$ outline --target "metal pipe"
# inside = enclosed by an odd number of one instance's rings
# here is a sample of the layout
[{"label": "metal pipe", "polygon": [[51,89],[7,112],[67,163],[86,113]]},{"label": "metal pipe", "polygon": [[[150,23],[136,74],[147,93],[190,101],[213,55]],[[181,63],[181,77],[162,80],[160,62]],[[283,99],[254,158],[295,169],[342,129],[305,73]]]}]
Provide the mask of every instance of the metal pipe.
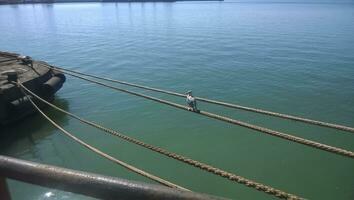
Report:
[{"label": "metal pipe", "polygon": [[114,177],[105,176],[97,174],[74,170],[48,165],[22,160],[5,156],[0,156],[0,176],[9,178],[24,182],[38,185],[46,187],[58,189],[70,192],[81,194],[101,199],[128,199],[177,199],[223,199],[223,198],[192,192],[177,190],[162,186],[132,181]]}]

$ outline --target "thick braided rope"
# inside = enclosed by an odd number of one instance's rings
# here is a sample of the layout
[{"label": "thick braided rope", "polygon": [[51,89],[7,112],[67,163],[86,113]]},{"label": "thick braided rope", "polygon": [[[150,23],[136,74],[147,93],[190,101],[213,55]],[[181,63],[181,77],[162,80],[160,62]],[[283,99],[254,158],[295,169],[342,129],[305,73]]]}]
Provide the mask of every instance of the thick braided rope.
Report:
[{"label": "thick braided rope", "polygon": [[[69,132],[67,131],[56,123],[43,112],[31,99],[32,98],[28,98],[31,103],[36,110],[52,124],[71,139],[97,154],[113,162],[122,166],[123,167],[140,175],[150,179],[161,184],[169,187],[187,191],[189,191],[189,190],[185,188],[165,180],[161,178],[144,171],[137,168],[124,162],[113,157],[88,144],[79,139]],[[28,91],[21,83],[19,83],[19,86],[27,91]],[[26,97],[27,96],[25,92],[22,89],[22,91]]]},{"label": "thick braided rope", "polygon": [[[354,133],[354,128],[337,124],[319,121],[317,120],[308,119],[291,115],[274,112],[264,110],[255,108],[248,107],[230,103],[219,101],[209,99],[200,97],[194,97],[200,101],[228,107],[233,108],[259,113],[267,115],[291,120],[298,121],[310,124],[326,127]],[[136,84],[127,82],[99,76],[93,75],[72,70],[59,67],[49,67],[53,69],[57,69],[74,73],[90,77],[103,80],[117,83],[134,87],[148,90],[162,93],[182,97],[186,97],[186,95],[179,93],[160,89]]]},{"label": "thick braided rope", "polygon": [[[232,124],[241,126],[258,131],[264,133],[281,138],[298,143],[302,144],[322,150],[323,150],[340,155],[342,155],[350,158],[354,158],[354,152],[336,147],[331,146],[306,139],[299,137],[287,134],[262,127],[254,125],[237,120],[204,111],[198,111],[194,113],[202,115],[219,120]],[[180,109],[189,111],[189,107],[161,99],[139,93],[114,86],[106,84],[105,83],[93,80],[68,72],[64,72],[64,73],[72,76],[87,81],[106,87],[110,88],[114,90],[124,92],[130,94],[161,103],[167,105],[175,107]]]},{"label": "thick braided rope", "polygon": [[239,125],[244,127],[258,131],[264,133],[281,138],[298,143],[313,147],[319,149],[327,151],[333,153],[345,156],[350,158],[354,158],[354,152],[336,147],[331,146],[317,142],[299,137],[291,135],[277,131],[262,127],[254,125],[240,121],[232,119],[222,116],[207,112],[203,111],[200,111],[200,113],[206,116],[220,120],[233,124]]},{"label": "thick braided rope", "polygon": [[27,92],[36,98],[53,108],[74,118],[84,123],[94,127],[112,135],[116,136],[127,141],[138,145],[153,151],[188,164],[214,174],[228,179],[232,181],[237,182],[256,189],[283,199],[304,199],[285,192],[253,181],[220,169],[214,167],[209,165],[177,154],[166,150],[162,148],[151,145],[125,135],[113,130],[109,129],[98,124],[84,119],[76,115],[62,109],[54,105],[43,99],[31,91],[21,84],[20,86]]}]

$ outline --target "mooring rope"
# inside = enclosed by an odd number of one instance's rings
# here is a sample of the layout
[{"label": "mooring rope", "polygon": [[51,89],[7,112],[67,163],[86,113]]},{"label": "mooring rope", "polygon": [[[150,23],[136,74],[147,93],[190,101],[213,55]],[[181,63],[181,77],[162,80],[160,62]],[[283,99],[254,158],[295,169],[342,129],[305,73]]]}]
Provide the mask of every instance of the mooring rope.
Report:
[{"label": "mooring rope", "polygon": [[94,122],[89,121],[67,111],[62,109],[47,101],[43,99],[31,91],[21,84],[18,85],[23,88],[26,92],[43,102],[51,107],[76,119],[84,123],[107,133],[120,138],[126,141],[130,142],[148,149],[161,154],[203,170],[228,179],[235,182],[243,184],[247,186],[277,197],[285,199],[302,199],[302,198],[268,186],[256,182],[234,174],[201,162],[197,161],[175,153],[166,150],[162,148],[151,145],[113,130],[102,126]]},{"label": "mooring rope", "polygon": [[[200,101],[214,104],[228,107],[238,109],[259,113],[271,116],[297,121],[306,123],[340,130],[349,132],[354,133],[354,128],[342,125],[314,120],[300,117],[291,115],[268,111],[256,108],[253,108],[235,104],[214,100],[209,99],[200,97],[196,97],[194,98]],[[96,75],[89,74],[76,71],[59,67],[51,66],[46,65],[46,66],[56,70],[66,71],[86,76],[98,79],[112,82],[130,86],[134,87],[148,90],[162,93],[182,97],[186,97],[186,95],[179,93],[161,89],[145,86],[127,82],[109,78],[96,76]]]},{"label": "mooring rope", "polygon": [[[35,109],[53,125],[57,128],[67,136],[88,149],[101,156],[123,167],[140,175],[150,179],[161,184],[169,187],[187,191],[189,191],[189,190],[185,188],[165,180],[161,178],[144,171],[126,163],[111,156],[88,144],[84,142],[63,128],[46,115],[31,99],[32,98],[28,98],[31,103]],[[21,83],[17,83],[21,88],[25,88]],[[28,95],[22,90],[21,90],[26,97]],[[26,91],[28,91],[27,89],[26,87]]]},{"label": "mooring rope", "polygon": [[[352,158],[354,158],[354,152],[336,147],[335,147],[317,142],[299,137],[277,131],[269,129],[264,127],[258,126],[244,122],[234,119],[208,112],[204,111],[200,111],[196,112],[192,112],[198,114],[205,116],[232,124],[255,130],[263,133],[281,138],[294,142],[302,144],[322,150]],[[62,72],[64,73],[80,79],[100,85],[114,90],[119,91],[137,96],[167,105],[175,107],[180,109],[189,111],[189,107],[185,106],[165,100],[146,95],[132,91],[124,89],[101,82],[89,79],[82,76],[78,75],[68,72]]]}]

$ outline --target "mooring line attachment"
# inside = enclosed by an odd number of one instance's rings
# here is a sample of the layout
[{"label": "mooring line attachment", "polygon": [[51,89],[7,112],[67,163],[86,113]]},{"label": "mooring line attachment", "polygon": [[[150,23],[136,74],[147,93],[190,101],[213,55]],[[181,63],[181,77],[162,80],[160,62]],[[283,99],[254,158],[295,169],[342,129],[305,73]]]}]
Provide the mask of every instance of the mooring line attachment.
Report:
[{"label": "mooring line attachment", "polygon": [[[123,167],[140,175],[150,179],[161,184],[169,187],[178,189],[180,190],[189,191],[189,190],[185,188],[175,184],[156,176],[137,168],[131,165],[111,156],[88,144],[84,142],[69,132],[59,125],[44,113],[31,99],[32,98],[28,98],[31,103],[36,110],[46,119],[53,125],[63,133],[70,138],[81,145],[95,153]],[[21,83],[17,83],[21,88],[21,90],[26,97],[27,95],[22,89],[24,87]]]},{"label": "mooring line attachment", "polygon": [[153,151],[169,157],[182,162],[198,168],[202,170],[206,171],[238,183],[243,184],[247,186],[277,197],[285,199],[302,199],[302,198],[271,187],[256,182],[237,175],[212,166],[192,159],[186,157],[166,150],[162,148],[148,144],[134,138],[132,138],[116,131],[110,129],[102,126],[94,122],[89,121],[82,118],[74,114],[62,109],[47,101],[37,95],[31,91],[21,84],[19,85],[28,93],[42,102],[55,109],[70,116],[71,117],[76,119],[83,123],[91,126],[111,135],[116,136],[124,140],[135,144]]},{"label": "mooring line attachment", "polygon": [[[208,112],[199,110],[191,112],[229,123],[235,125],[241,126],[247,128],[263,133],[274,136],[294,142],[305,145],[322,150],[344,156],[351,158],[354,158],[354,152],[336,147],[335,147],[317,142],[292,135],[270,129],[264,127],[258,126],[227,117]],[[185,106],[165,100],[150,96],[114,86],[101,82],[94,80],[69,72],[61,71],[64,73],[77,78],[93,83],[112,89],[118,91],[130,94],[147,99],[160,103],[184,110],[189,111],[190,113],[189,107]]]},{"label": "mooring line attachment", "polygon": [[[342,125],[338,124],[325,122],[316,120],[309,119],[292,115],[279,113],[260,109],[256,108],[248,107],[231,103],[224,102],[200,97],[194,97],[198,100],[204,102],[227,107],[232,108],[253,112],[281,118],[301,122],[324,127],[331,128],[348,132],[354,133],[354,128],[352,127]],[[73,70],[63,68],[49,65],[45,64],[49,68],[57,70],[66,71],[94,78],[111,82],[117,83],[134,87],[151,91],[172,95],[180,97],[186,97],[186,95],[184,94],[166,90],[145,86],[132,83],[118,80],[110,78],[97,76],[95,75],[84,73]]]}]

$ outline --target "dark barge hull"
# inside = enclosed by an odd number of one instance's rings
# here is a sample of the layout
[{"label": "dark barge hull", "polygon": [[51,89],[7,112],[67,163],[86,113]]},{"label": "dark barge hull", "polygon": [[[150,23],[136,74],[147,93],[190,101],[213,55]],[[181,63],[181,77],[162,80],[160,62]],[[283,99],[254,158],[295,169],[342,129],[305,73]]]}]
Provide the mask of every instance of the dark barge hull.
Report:
[{"label": "dark barge hull", "polygon": [[45,66],[47,63],[40,61],[31,60],[31,63],[26,62],[21,58],[19,54],[4,52],[0,52],[0,126],[2,126],[19,120],[35,112],[31,104],[28,99],[30,96],[25,97],[19,88],[8,80],[7,72],[14,71],[17,73],[18,79],[24,86],[47,100],[52,100],[54,95],[62,86],[65,81],[65,77],[62,73],[52,70]]}]

